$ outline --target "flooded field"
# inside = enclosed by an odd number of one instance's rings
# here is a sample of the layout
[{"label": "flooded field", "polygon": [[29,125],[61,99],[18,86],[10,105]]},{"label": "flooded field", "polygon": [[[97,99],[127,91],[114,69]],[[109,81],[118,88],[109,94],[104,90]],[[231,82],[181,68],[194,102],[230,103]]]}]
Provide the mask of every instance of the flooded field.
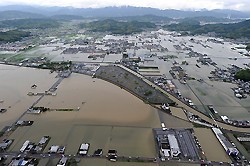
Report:
[{"label": "flooded field", "polygon": [[183,110],[184,109],[174,107],[169,109],[171,109],[172,116],[173,115],[182,119],[188,121],[188,119],[186,115]]},{"label": "flooded field", "polygon": [[184,163],[168,162],[161,162],[160,164],[156,163],[147,163],[141,162],[143,163],[137,162],[111,162],[104,159],[98,159],[94,160],[88,159],[83,159],[85,160],[81,160],[81,163],[80,161],[79,166],[95,166],[99,165],[114,166],[158,166],[156,165],[163,166],[199,166],[199,164],[192,164]]},{"label": "flooded field", "polygon": [[[139,48],[135,50],[132,47],[127,49],[128,57],[137,56],[143,60],[139,65],[151,66],[155,66],[159,67],[160,73],[143,72],[143,75],[160,75],[165,74],[167,78],[172,79],[172,77],[169,73],[173,62],[175,61],[180,64],[185,60],[189,65],[181,65],[188,75],[196,79],[204,79],[204,84],[197,81],[187,81],[187,85],[180,84],[178,80],[174,80],[174,82],[180,90],[184,97],[191,98],[194,104],[197,105],[200,111],[207,114],[207,113],[203,106],[209,104],[214,106],[220,115],[225,115],[232,119],[245,120],[250,120],[250,101],[250,97],[241,100],[235,97],[231,88],[235,87],[236,85],[220,82],[210,81],[208,77],[211,71],[215,69],[215,67],[211,65],[199,65],[200,69],[196,66],[198,57],[189,57],[189,49],[201,54],[205,54],[217,63],[217,67],[225,69],[226,68],[233,64],[244,68],[246,64],[250,63],[250,59],[239,52],[244,52],[246,51],[238,48],[244,46],[225,41],[219,38],[214,38],[203,36],[179,36],[175,33],[162,30],[149,32],[144,32],[140,34],[128,36],[117,36],[107,35],[99,40],[95,47],[99,49],[103,49],[105,55],[105,51],[110,47],[105,46],[105,43],[99,43],[103,40],[105,41],[112,40],[116,41],[121,40],[125,40],[131,43],[136,43]],[[69,48],[87,47],[88,46],[78,45],[64,44],[61,42],[57,42],[46,45],[39,46],[21,53],[13,58],[28,58],[36,56],[44,56],[53,61],[65,61],[69,60],[73,61],[96,62],[115,62],[120,61],[122,57],[122,53],[118,54],[111,54],[107,55],[103,58],[97,57],[96,59],[88,58],[89,55],[94,55],[103,54],[103,53],[83,53],[79,52],[75,54],[74,53],[62,54],[64,49]],[[167,49],[166,51],[160,51],[156,49],[146,49],[139,39],[146,42],[144,45],[159,44],[159,46]],[[158,58],[160,57],[166,57],[171,56],[173,57],[164,60]],[[207,39],[213,39],[221,42],[217,43]],[[79,37],[85,39],[87,36],[81,36]],[[236,60],[232,60],[232,58],[236,58]],[[157,38],[154,37],[155,34]]]},{"label": "flooded field", "polygon": [[[136,55],[142,58],[143,62],[139,65],[152,66],[157,66],[160,70],[159,74],[163,74],[167,76],[167,78],[172,79],[172,77],[169,73],[173,62],[176,61],[186,71],[188,75],[196,79],[204,79],[204,84],[197,81],[187,81],[187,85],[180,84],[178,80],[174,80],[174,82],[180,90],[183,96],[191,98],[195,105],[197,105],[201,112],[206,113],[206,111],[203,107],[203,105],[214,105],[219,114],[228,116],[229,118],[241,120],[243,119],[250,120],[249,107],[250,109],[249,98],[241,100],[235,97],[231,89],[237,85],[235,85],[222,82],[210,81],[208,77],[211,71],[215,69],[215,67],[211,65],[199,65],[200,69],[196,66],[198,58],[196,57],[189,57],[189,51],[182,48],[187,47],[198,53],[205,54],[217,63],[217,67],[225,69],[232,64],[234,64],[245,69],[245,64],[250,63],[250,59],[247,57],[239,53],[243,51],[235,48],[242,46],[229,42],[224,42],[223,39],[216,38],[216,40],[223,41],[223,43],[216,43],[208,41],[209,37],[203,36],[177,36],[170,32],[160,30],[157,32],[152,32],[151,34],[158,34],[157,39],[153,37],[149,38],[149,34],[140,34],[141,39],[145,41],[150,41],[155,44],[158,43],[169,50],[164,52],[156,51],[157,52],[145,49],[140,49],[136,50]],[[138,46],[141,44],[135,36],[129,36],[126,40],[137,42]],[[122,40],[123,37],[108,35],[106,39]],[[155,53],[158,55],[151,57],[149,61],[144,60],[145,57]],[[172,56],[173,58],[163,60],[158,59],[162,56]],[[131,56],[134,50],[131,49],[127,51]],[[183,61],[187,61],[188,65],[181,65]],[[142,73],[146,75],[151,75],[151,73]],[[237,60],[232,60],[229,58],[237,58]],[[177,45],[181,46],[181,48],[175,47]]]},{"label": "flooded field", "polygon": [[231,84],[207,81],[204,83],[200,83],[196,81],[191,81],[188,83],[192,91],[198,96],[200,101],[205,105],[214,105],[214,108],[218,111],[220,115],[226,115],[230,118],[233,119],[237,119],[242,120],[240,119],[250,120],[249,111],[250,111],[249,106],[250,106],[249,102],[249,98],[245,99],[242,100],[235,97],[233,92],[230,88],[236,86]]},{"label": "flooded field", "polygon": [[[44,151],[46,153],[51,145],[62,145],[66,146],[65,154],[76,154],[81,143],[90,143],[89,155],[93,153],[96,149],[102,148],[105,155],[109,149],[116,149],[119,155],[130,156],[157,157],[152,129],[161,127],[161,123],[165,123],[167,128],[193,128],[192,123],[188,122],[184,114],[180,108],[172,108],[173,114],[178,117],[171,116],[146,104],[125,90],[105,81],[87,76],[73,73],[70,77],[63,80],[56,91],[56,96],[45,96],[36,106],[47,107],[53,109],[53,111],[48,111],[39,115],[26,114],[21,120],[33,120],[34,124],[29,127],[20,127],[8,137],[15,140],[9,150],[12,151],[18,151],[24,142],[27,140],[37,143],[43,135],[48,135],[52,137]],[[173,79],[169,72],[174,61],[180,64],[184,61],[188,62],[188,65],[181,65],[190,76],[196,79],[187,81],[187,84],[181,84],[178,79],[172,80],[184,97],[190,98],[193,102],[205,114],[204,105],[213,105],[220,115],[227,115],[229,118],[250,120],[250,98],[240,100],[235,97],[231,88],[236,85],[220,82],[215,82],[208,79],[210,72],[216,68],[212,66],[203,65],[199,68],[196,66],[198,58],[193,57],[191,58],[187,56],[188,50],[177,50],[175,46],[183,44],[186,46],[192,47],[194,51],[207,55],[218,64],[218,67],[225,68],[232,63],[244,68],[244,63],[250,63],[250,61],[231,48],[237,46],[228,42],[224,44],[215,44],[211,42],[207,42],[207,37],[200,36],[190,37],[180,37],[174,36],[168,32],[159,30],[158,39],[152,39],[145,34],[143,40],[151,40],[150,43],[156,43],[168,49],[168,51],[158,51],[141,48],[137,50],[131,49],[126,50],[130,57],[134,55],[141,57],[142,61],[139,65],[151,66],[155,66],[159,67],[159,74],[164,74],[168,79]],[[0,108],[8,108],[7,112],[2,114],[0,118],[0,127],[2,128],[13,123],[19,117],[37,100],[39,96],[28,96],[27,93],[32,92],[36,93],[48,90],[58,78],[55,78],[56,73],[49,74],[49,70],[42,70],[0,65],[0,75],[1,79],[0,86]],[[70,44],[58,43],[40,46],[9,58],[20,59],[44,56],[53,61],[60,61],[109,62],[116,62],[122,59],[122,54],[110,54],[103,57],[91,58],[87,58],[92,53],[76,53],[62,54],[63,48],[71,48]],[[230,162],[229,158],[220,144],[210,129],[202,128],[196,128],[195,133],[206,155],[208,160]],[[79,165],[125,165],[156,165],[153,163],[112,163],[103,159],[97,160],[83,159]],[[134,35],[127,38],[128,41],[138,42],[139,39]],[[125,39],[121,36],[106,36],[105,39]],[[196,114],[213,124],[212,120],[199,113]],[[53,160],[47,161],[44,158],[43,163],[50,162],[53,166],[57,161]],[[179,101],[177,101],[179,107],[188,107]],[[162,60],[159,58],[167,56],[172,56],[172,58]],[[72,109],[75,111],[59,111],[59,109]],[[162,163],[159,165],[178,165],[170,163]],[[201,43],[199,44],[191,42],[191,38]],[[237,57],[237,60],[229,60],[228,57]],[[34,84],[38,85],[36,89],[30,89]],[[224,124],[219,124],[224,128],[229,127]],[[186,109],[191,112],[196,112],[190,108]],[[196,80],[203,79],[202,83]],[[248,129],[238,129],[240,130],[248,131]],[[171,94],[170,99],[175,99]],[[204,48],[204,44],[209,46]],[[95,55],[103,54],[99,52]],[[150,57],[151,53],[155,56]],[[144,72],[146,75],[151,73]],[[179,165],[187,165],[180,163]]]},{"label": "flooded field", "polygon": [[57,92],[57,96],[47,96],[40,101],[36,106],[42,106],[51,108],[55,109],[64,108],[79,108],[79,112],[69,112],[67,113],[75,116],[74,123],[82,123],[84,117],[84,124],[107,124],[135,126],[152,127],[157,127],[159,124],[156,111],[154,109],[126,91],[112,84],[102,80],[98,79],[93,79],[88,76],[76,74],[72,74],[69,78],[64,80],[59,86]]},{"label": "flooded field", "polygon": [[[230,158],[229,157],[226,153],[222,146],[215,136],[211,129],[203,128],[195,128],[194,130],[197,137],[199,141],[207,159],[207,160],[211,161],[224,162],[231,162]],[[209,142],[208,140],[209,138]]]},{"label": "flooded field", "polygon": [[[83,158],[85,159],[81,159],[80,163],[77,163],[78,166],[157,166],[157,163],[147,163],[141,162],[143,163],[137,162],[111,162],[106,159],[101,158],[97,158],[93,159]],[[59,160],[60,159],[47,160],[49,159],[42,159],[39,164],[38,166],[43,166],[47,164],[48,165],[56,165]],[[165,165],[168,166],[172,166],[170,165]],[[163,164],[162,166],[164,166]]]},{"label": "flooded field", "polygon": [[[7,112],[1,114],[0,119],[0,129],[15,122],[18,117],[29,108],[38,97],[38,96],[31,97],[26,94],[31,91],[34,92],[43,92],[49,89],[52,84],[56,81],[55,74],[49,74],[49,70],[42,70],[26,68],[22,68],[14,66],[0,65],[0,79],[1,77],[0,86],[0,100],[2,101],[0,104],[0,108],[6,108]],[[31,89],[31,86],[34,84],[38,85],[36,89]]]},{"label": "flooded field", "polygon": [[182,120],[187,118],[181,113],[180,114],[178,110],[177,113],[174,113],[181,116],[179,117],[183,117],[184,118],[182,119],[181,119],[174,116],[169,115],[161,111],[159,111],[159,114],[161,122],[165,123],[165,126],[168,128],[192,128],[193,126],[194,125],[190,122],[185,120]]},{"label": "flooded field", "polygon": [[76,154],[80,144],[86,142],[90,143],[90,149],[89,153],[91,154],[98,148],[102,148],[106,152],[110,149],[117,149],[119,155],[132,156],[138,156],[153,157],[156,155],[155,148],[155,144],[151,128],[160,127],[160,122],[158,114],[156,110],[135,97],[126,91],[119,88],[114,85],[98,79],[92,79],[91,77],[77,74],[73,74],[68,78],[63,80],[63,81],[59,86],[57,92],[57,96],[46,96],[36,105],[55,109],[64,108],[72,108],[77,109],[79,106],[79,111],[48,111],[39,115],[26,115],[21,119],[35,121],[33,125],[29,127],[20,127],[9,137],[16,140],[10,148],[10,150],[17,151],[19,150],[25,140],[29,140],[33,142],[38,142],[41,137],[45,135],[48,135],[52,137],[45,151],[48,151],[49,146],[54,145],[66,145],[66,154]]}]

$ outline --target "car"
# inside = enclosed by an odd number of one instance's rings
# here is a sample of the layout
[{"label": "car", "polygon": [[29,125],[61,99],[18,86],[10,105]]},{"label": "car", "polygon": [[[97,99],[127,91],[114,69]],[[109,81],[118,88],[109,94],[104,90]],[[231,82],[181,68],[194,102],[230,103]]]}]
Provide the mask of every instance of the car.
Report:
[{"label": "car", "polygon": [[65,148],[65,146],[59,146],[58,151],[56,151],[60,154],[64,154]]},{"label": "car", "polygon": [[107,156],[108,160],[112,161],[116,161],[117,159],[117,151],[112,149],[113,150],[109,150],[108,152],[108,155]]},{"label": "car", "polygon": [[243,98],[243,96],[241,94],[237,93],[235,93],[235,96],[238,98]]},{"label": "car", "polygon": [[109,150],[108,152],[108,156],[112,155],[116,155],[117,157],[117,151],[112,149],[113,150]]},{"label": "car", "polygon": [[4,143],[8,145],[10,145],[13,141],[14,140],[10,140],[4,139]]},{"label": "car", "polygon": [[194,106],[194,104],[190,99],[188,102],[190,106]]},{"label": "car", "polygon": [[117,160],[117,156],[115,155],[111,155],[107,158],[111,161],[116,162]]},{"label": "car", "polygon": [[60,147],[56,145],[52,145],[49,149],[48,153],[57,153],[59,148]]},{"label": "car", "polygon": [[102,153],[102,149],[99,149],[95,150],[93,155],[96,156],[101,156],[103,152]]},{"label": "car", "polygon": [[90,144],[88,143],[85,143],[81,144],[81,145],[79,149],[79,152],[77,152],[81,155],[87,155]]},{"label": "car", "polygon": [[29,152],[33,149],[34,145],[32,144],[28,145],[28,146],[25,150],[25,152]]}]

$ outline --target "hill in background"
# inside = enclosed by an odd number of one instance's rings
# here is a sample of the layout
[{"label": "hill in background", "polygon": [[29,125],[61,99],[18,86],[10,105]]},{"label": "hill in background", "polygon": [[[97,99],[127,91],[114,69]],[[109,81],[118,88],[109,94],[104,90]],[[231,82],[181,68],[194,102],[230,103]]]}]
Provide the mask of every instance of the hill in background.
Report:
[{"label": "hill in background", "polygon": [[250,18],[250,13],[232,10],[212,10],[190,11],[174,10],[172,9],[162,10],[154,8],[138,7],[125,6],[119,7],[92,8],[84,8],[62,7],[46,7],[38,6],[34,7],[34,6],[11,5],[9,6],[0,6],[0,11],[4,11],[11,10],[26,12],[34,13],[48,16],[59,15],[76,15],[84,17],[117,17],[145,15],[150,15],[163,16],[173,18],[177,18],[196,17],[205,16],[223,18],[229,17],[232,18]]},{"label": "hill in background", "polygon": [[219,36],[224,37],[236,39],[237,38],[249,38],[250,40],[250,20],[243,21],[238,23],[226,24],[214,24],[200,25],[200,22],[196,20],[189,19],[178,24],[165,25],[164,27],[168,29],[168,30],[177,31],[187,31],[191,34],[193,35],[198,34],[206,34],[211,32],[215,33]]}]

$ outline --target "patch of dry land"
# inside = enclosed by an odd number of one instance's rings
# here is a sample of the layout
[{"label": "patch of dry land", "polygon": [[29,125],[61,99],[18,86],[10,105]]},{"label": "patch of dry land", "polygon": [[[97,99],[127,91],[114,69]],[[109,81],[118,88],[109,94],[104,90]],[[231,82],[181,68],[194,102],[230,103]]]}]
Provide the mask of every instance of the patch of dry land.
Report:
[{"label": "patch of dry land", "polygon": [[128,92],[108,82],[98,79],[94,79],[88,76],[77,74],[73,74],[68,78],[64,79],[58,88],[56,96],[45,96],[36,106],[48,107],[54,109],[58,109],[62,108],[67,109],[79,109],[79,111],[48,111],[39,115],[35,115],[27,114],[21,119],[26,120],[34,120],[34,125],[27,127],[20,127],[9,137],[15,139],[9,150],[18,151],[21,147],[23,143],[27,140],[37,143],[43,135],[48,135],[52,137],[45,149],[46,153],[51,145],[62,145],[66,146],[65,154],[76,154],[81,143],[90,143],[89,154],[93,154],[95,149],[102,148],[105,156],[109,149],[116,149],[119,155],[129,156],[156,157],[155,142],[153,137],[152,128],[160,128],[160,122],[158,114],[154,108],[132,95]]},{"label": "patch of dry land", "polygon": [[211,161],[224,162],[231,162],[231,161],[229,157],[226,153],[222,146],[210,128],[194,128],[195,134],[196,135],[207,158],[207,160]]},{"label": "patch of dry land", "polygon": [[133,71],[120,65],[120,66],[111,65],[109,66],[102,66],[98,69],[96,73],[96,77],[106,80],[115,84],[129,91],[143,100],[152,104],[158,104],[167,103],[171,105],[175,105],[175,102],[169,99],[167,95],[162,94],[159,90],[154,88],[149,84],[141,79],[141,76]]}]

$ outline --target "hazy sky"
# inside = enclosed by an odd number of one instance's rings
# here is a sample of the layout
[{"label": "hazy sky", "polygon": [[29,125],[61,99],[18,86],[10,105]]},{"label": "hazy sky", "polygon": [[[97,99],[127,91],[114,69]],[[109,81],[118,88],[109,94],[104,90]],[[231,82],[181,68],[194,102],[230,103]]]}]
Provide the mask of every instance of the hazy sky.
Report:
[{"label": "hazy sky", "polygon": [[11,4],[27,4],[31,5],[54,6],[71,6],[81,8],[85,8],[92,7],[94,8],[110,6],[123,6],[125,5],[141,7],[150,7],[164,9],[192,9],[197,10],[206,8],[207,9],[230,9],[250,11],[250,0],[0,0],[0,4],[2,5]]}]

